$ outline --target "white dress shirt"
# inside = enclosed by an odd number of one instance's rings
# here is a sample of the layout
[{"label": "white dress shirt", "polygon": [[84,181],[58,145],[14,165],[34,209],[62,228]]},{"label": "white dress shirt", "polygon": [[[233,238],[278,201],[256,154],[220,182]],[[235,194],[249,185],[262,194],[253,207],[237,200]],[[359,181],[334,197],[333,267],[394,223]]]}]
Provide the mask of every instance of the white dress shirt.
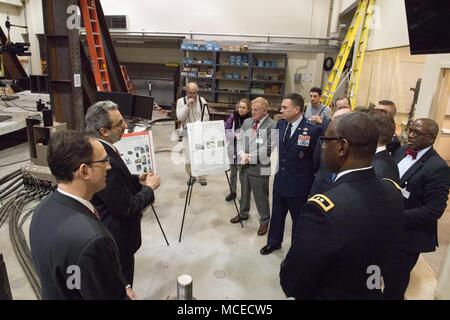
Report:
[{"label": "white dress shirt", "polygon": [[361,168],[355,169],[354,169],[343,171],[338,174],[337,175],[334,181],[335,182],[340,178],[345,175],[349,173],[359,171],[368,170],[372,168],[372,166],[368,167]]},{"label": "white dress shirt", "polygon": [[375,154],[379,153],[380,152],[384,151],[388,148],[385,146],[381,146],[377,148]]},{"label": "white dress shirt", "polygon": [[[289,138],[291,138],[297,129],[299,125],[303,118],[303,115],[301,115],[297,120],[292,123],[291,134]],[[289,122],[286,128],[286,132],[285,130],[284,135],[285,136],[289,125]]]},{"label": "white dress shirt", "polygon": [[404,174],[424,155],[431,147],[430,145],[430,147],[420,150],[417,154],[416,159],[413,159],[412,156],[408,155],[403,158],[398,164],[399,174],[400,180]]},{"label": "white dress shirt", "polygon": [[82,198],[72,194],[65,192],[58,188],[57,191],[62,194],[71,198],[81,203],[85,206],[96,216],[94,206],[88,201]]},{"label": "white dress shirt", "polygon": [[[259,129],[261,125],[266,119],[269,115],[266,115],[265,117],[260,120],[259,121],[257,126],[256,131],[259,131]],[[253,119],[253,125],[254,123],[255,119],[254,121]]]}]

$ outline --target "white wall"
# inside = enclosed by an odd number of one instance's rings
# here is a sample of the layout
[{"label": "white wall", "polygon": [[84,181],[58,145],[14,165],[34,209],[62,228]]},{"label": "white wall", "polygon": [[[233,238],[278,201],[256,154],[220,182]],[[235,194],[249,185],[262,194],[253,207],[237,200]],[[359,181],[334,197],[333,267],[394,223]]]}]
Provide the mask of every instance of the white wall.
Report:
[{"label": "white wall", "polygon": [[270,34],[300,36],[307,36],[326,37],[330,0],[279,0],[274,3],[272,0],[251,1],[233,0],[222,1],[218,0],[192,0],[188,2],[181,0],[169,0],[156,4],[152,1],[128,0],[125,6],[122,2],[115,0],[102,0],[102,7],[106,15],[127,15],[129,19],[129,31],[143,31],[200,32],[246,34]]},{"label": "white wall", "polygon": [[[8,15],[12,24],[21,25],[25,25],[25,21],[23,11],[21,6],[13,5],[5,3],[5,1],[0,1],[0,25],[4,32],[7,36],[7,30],[5,26],[6,20]],[[22,33],[26,33],[24,29],[12,27],[11,30],[11,41],[16,42],[22,42],[24,41],[21,35]]]},{"label": "white wall", "polygon": [[339,0],[337,1],[341,1],[341,6],[340,13],[342,13],[348,9],[356,2],[358,1],[356,0]]},{"label": "white wall", "polygon": [[[27,0],[23,3],[19,0],[0,0],[0,24],[6,35],[7,31],[4,25],[7,16],[9,15],[11,23],[17,25],[28,26],[28,30],[30,46],[29,49],[32,54],[32,57],[19,57],[19,59],[22,63],[26,72],[30,74],[41,74],[40,50],[36,34],[44,34],[43,25],[42,4],[42,0]],[[11,42],[24,42],[25,40],[22,35],[28,33],[24,28],[11,27]]]},{"label": "white wall", "polygon": [[[114,0],[102,0],[102,5],[105,15],[112,15],[119,14],[128,16],[129,27],[127,31],[142,31],[199,32],[245,34],[264,34],[312,37],[327,37],[330,8],[330,0],[280,0],[275,3],[269,0],[253,1],[229,0],[227,1],[193,0],[188,3],[182,0],[168,0],[162,5],[136,0],[128,0],[126,6]],[[320,86],[322,81],[322,69],[324,54],[320,53],[288,52],[288,69],[286,79],[286,92],[296,91],[303,94],[307,93],[312,86]],[[125,62],[130,61],[154,63],[164,63],[176,61],[177,53],[169,51],[163,55],[158,49],[145,49],[117,48],[119,59]],[[264,39],[252,39],[197,36],[194,39],[249,41],[264,41]],[[294,83],[294,73],[302,73],[302,81],[299,85]],[[297,42],[293,40],[286,40],[278,39],[279,42]]]},{"label": "white wall", "polygon": [[37,75],[41,75],[42,73],[40,54],[40,49],[38,40],[36,34],[44,34],[43,16],[42,9],[42,0],[30,0],[26,2],[26,12],[27,24],[29,29],[29,33],[30,51],[33,55],[30,57],[31,65],[30,74]]},{"label": "white wall", "polygon": [[367,50],[377,50],[405,46],[409,46],[409,41],[405,6],[404,0],[377,0],[374,12],[374,23],[372,27]]},{"label": "white wall", "polygon": [[424,70],[423,74],[421,87],[416,110],[416,118],[423,117],[428,117],[432,116],[432,109],[433,99],[435,95],[438,88],[439,78],[441,74],[441,68],[450,68],[450,54],[434,54],[432,55],[427,55],[426,57]]}]

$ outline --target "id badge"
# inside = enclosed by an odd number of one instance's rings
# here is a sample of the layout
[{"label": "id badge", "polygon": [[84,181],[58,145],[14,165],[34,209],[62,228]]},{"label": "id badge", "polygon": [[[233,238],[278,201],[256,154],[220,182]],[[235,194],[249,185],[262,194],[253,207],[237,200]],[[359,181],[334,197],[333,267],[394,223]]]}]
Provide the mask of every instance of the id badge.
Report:
[{"label": "id badge", "polygon": [[402,196],[406,199],[409,199],[410,195],[410,192],[405,189],[407,188],[402,188],[404,189],[401,189]]},{"label": "id badge", "polygon": [[300,146],[305,147],[309,147],[311,138],[311,136],[305,135],[300,135],[298,138],[297,145]]},{"label": "id badge", "polygon": [[260,145],[264,143],[262,142],[264,142],[262,138],[257,138],[256,141],[257,144]]}]

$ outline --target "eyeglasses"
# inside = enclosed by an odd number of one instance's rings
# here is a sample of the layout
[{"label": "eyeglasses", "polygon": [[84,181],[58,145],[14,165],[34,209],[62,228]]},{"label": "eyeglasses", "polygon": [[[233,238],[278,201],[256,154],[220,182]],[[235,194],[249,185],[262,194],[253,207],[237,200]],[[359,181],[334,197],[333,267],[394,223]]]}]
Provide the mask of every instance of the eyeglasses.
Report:
[{"label": "eyeglasses", "polygon": [[125,124],[125,122],[122,118],[116,125],[112,125],[111,128],[111,129],[114,128],[119,127],[123,127]]},{"label": "eyeglasses", "polygon": [[345,140],[349,141],[347,139],[339,137],[330,137],[320,136],[319,138],[321,146],[323,149],[325,146],[327,141],[338,140]]},{"label": "eyeglasses", "polygon": [[110,157],[108,156],[107,155],[104,159],[90,162],[87,162],[84,164],[89,165],[96,163],[107,163],[105,164],[110,165]]},{"label": "eyeglasses", "polygon": [[415,137],[429,135],[429,133],[424,133],[412,128],[409,128],[408,133],[408,135],[412,135],[411,134],[415,136]]}]

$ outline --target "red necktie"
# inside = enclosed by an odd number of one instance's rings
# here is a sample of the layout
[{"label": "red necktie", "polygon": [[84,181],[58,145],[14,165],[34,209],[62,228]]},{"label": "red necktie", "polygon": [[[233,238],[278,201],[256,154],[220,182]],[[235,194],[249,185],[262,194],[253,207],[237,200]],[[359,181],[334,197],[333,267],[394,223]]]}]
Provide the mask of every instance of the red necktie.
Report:
[{"label": "red necktie", "polygon": [[256,136],[258,126],[259,122],[259,120],[255,120],[252,128],[253,131],[252,132],[253,136]]},{"label": "red necktie", "polygon": [[405,155],[408,156],[408,155],[412,157],[413,160],[415,160],[417,156],[418,152],[410,148],[407,148],[405,151]]}]

